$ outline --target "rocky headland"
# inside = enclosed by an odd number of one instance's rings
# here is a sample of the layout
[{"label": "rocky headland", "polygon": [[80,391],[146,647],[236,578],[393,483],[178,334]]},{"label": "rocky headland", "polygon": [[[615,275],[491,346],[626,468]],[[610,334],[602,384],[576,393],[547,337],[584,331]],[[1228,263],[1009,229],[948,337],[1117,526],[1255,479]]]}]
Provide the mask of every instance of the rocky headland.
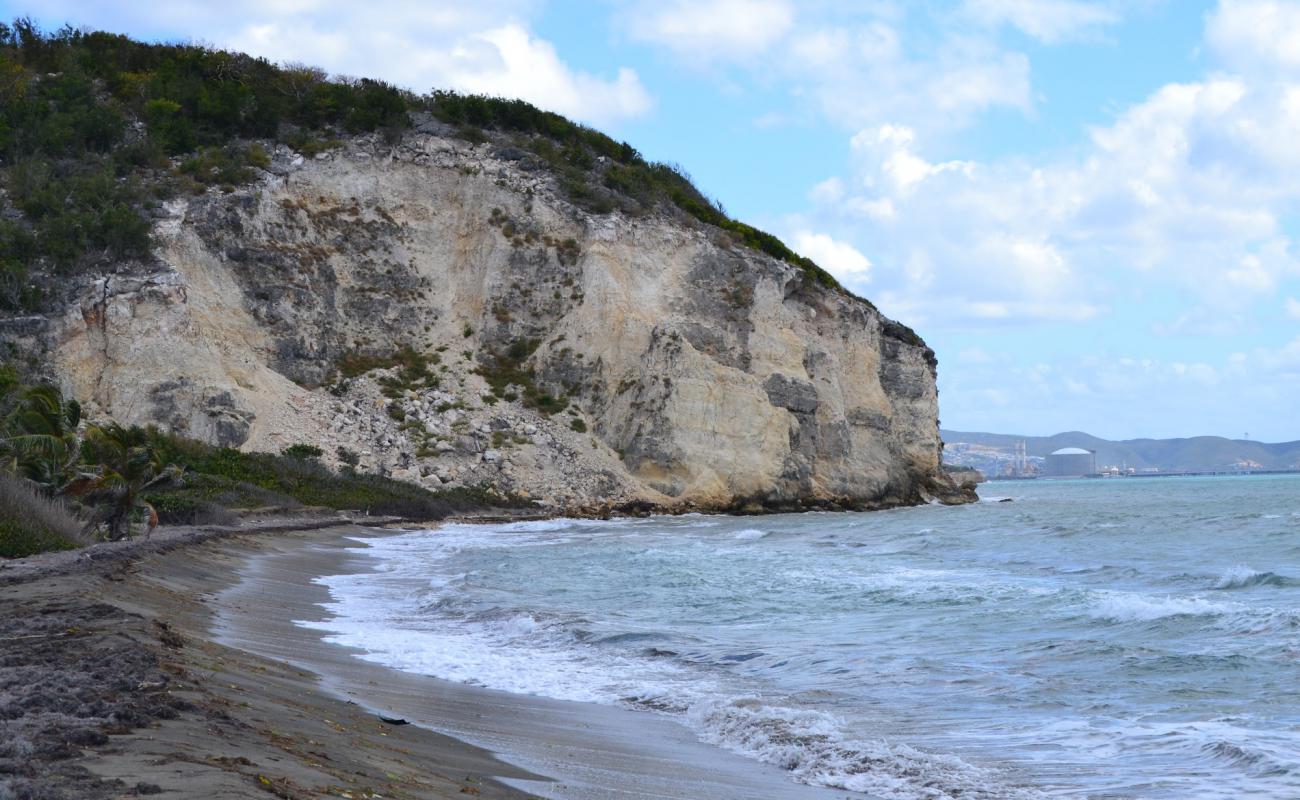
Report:
[{"label": "rocky headland", "polygon": [[4,338],[41,361],[68,393],[83,400],[88,416],[150,426],[222,446],[277,451],[299,442],[323,448],[327,462],[356,458],[359,467],[430,486],[485,485],[534,498],[554,511],[639,508],[673,511],[883,507],[968,497],[941,472],[934,354],[911,330],[884,317],[868,302],[814,281],[801,268],[738,244],[728,232],[666,212],[637,216],[590,213],[567,201],[546,168],[527,153],[491,140],[475,144],[456,137],[448,126],[426,117],[395,146],[375,134],[354,137],[310,158],[277,144],[258,180],[233,190],[173,200],[155,211],[156,262],[96,276],[58,313],[7,319]]}]

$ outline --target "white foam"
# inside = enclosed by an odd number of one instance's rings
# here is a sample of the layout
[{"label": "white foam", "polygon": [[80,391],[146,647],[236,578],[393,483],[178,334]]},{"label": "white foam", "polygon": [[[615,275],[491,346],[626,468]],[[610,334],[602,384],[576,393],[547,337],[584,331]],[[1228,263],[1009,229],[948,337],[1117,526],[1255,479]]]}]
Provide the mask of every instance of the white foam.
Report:
[{"label": "white foam", "polygon": [[785,769],[800,782],[865,793],[889,800],[951,800],[958,797],[969,800],[1015,800],[1042,797],[1037,791],[1006,784],[996,772],[970,764],[955,756],[934,754],[881,740],[857,740],[845,738],[839,720],[824,711],[783,707],[752,696],[696,702],[687,713],[687,720],[704,741]]},{"label": "white foam", "polygon": [[1091,617],[1117,622],[1142,622],[1179,616],[1217,616],[1243,609],[1239,604],[1215,602],[1196,597],[1157,596],[1118,592],[1100,592],[1088,612]]},{"label": "white foam", "polygon": [[768,532],[756,529],[744,529],[734,533],[732,538],[739,540],[749,540],[760,539],[768,535]]},{"label": "white foam", "polygon": [[[649,666],[616,653],[585,653],[555,644],[572,641],[572,630],[565,619],[540,619],[526,612],[486,612],[459,618],[445,618],[413,611],[414,599],[399,596],[371,575],[335,576],[323,580],[335,599],[323,606],[332,614],[328,620],[296,623],[326,632],[325,640],[362,651],[361,658],[405,671],[511,692],[585,702],[615,702],[630,691],[621,675],[637,674],[641,691],[668,692],[680,667],[669,661]],[[437,585],[449,587],[453,581],[439,581]]]}]

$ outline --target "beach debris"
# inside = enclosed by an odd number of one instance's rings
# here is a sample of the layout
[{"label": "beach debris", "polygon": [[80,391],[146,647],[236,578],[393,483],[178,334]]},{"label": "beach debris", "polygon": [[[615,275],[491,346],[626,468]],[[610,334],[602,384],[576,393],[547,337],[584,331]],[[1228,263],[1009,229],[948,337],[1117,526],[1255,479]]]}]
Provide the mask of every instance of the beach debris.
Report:
[{"label": "beach debris", "polygon": [[382,715],[377,715],[381,722],[392,725],[406,725],[411,724],[406,719],[402,718],[389,717]]},{"label": "beach debris", "polygon": [[173,649],[179,649],[185,647],[186,641],[184,637],[172,629],[169,623],[165,621],[155,619],[153,624],[159,631],[158,637],[162,644]]}]

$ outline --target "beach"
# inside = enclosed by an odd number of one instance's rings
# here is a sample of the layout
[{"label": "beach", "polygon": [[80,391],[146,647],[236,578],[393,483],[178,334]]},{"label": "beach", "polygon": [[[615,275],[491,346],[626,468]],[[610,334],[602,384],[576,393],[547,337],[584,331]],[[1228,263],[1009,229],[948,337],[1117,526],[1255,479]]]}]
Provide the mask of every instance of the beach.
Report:
[{"label": "beach", "polygon": [[147,542],[107,545],[0,565],[0,798],[265,797],[721,798],[779,800],[1068,797],[1215,798],[1228,783],[1262,799],[1296,797],[1298,724],[1292,687],[1296,648],[1295,478],[1253,478],[1005,483],[981,504],[850,514],[453,521],[407,528],[329,517],[249,523],[246,530],[171,529]]},{"label": "beach", "polygon": [[384,531],[336,519],[262,522],[242,529],[178,529],[142,542],[43,557],[32,563],[12,562],[0,571],[1,639],[0,702],[6,713],[0,771],[14,796],[98,798],[127,797],[458,797],[525,798],[706,797],[829,798],[845,794],[793,784],[780,770],[710,748],[670,721],[622,709],[510,694],[403,673],[356,659],[346,648],[322,642],[319,633],[294,623],[318,617],[326,591],[311,579],[338,571],[353,555],[351,537],[383,535]]}]

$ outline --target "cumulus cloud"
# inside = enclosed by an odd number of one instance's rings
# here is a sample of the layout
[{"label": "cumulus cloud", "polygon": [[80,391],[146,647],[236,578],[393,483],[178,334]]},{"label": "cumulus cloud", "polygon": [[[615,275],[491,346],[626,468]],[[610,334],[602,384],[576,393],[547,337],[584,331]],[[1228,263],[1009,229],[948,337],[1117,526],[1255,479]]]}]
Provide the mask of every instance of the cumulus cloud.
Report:
[{"label": "cumulus cloud", "polygon": [[815,103],[819,111],[836,123],[856,128],[893,124],[932,131],[961,128],[981,113],[996,108],[1009,108],[1029,113],[1033,106],[1029,61],[1023,54],[1004,51],[986,39],[946,31],[935,45],[921,52],[908,52],[897,29],[887,22],[876,20],[829,28],[809,28],[793,34],[781,58],[775,59],[769,68],[798,83],[796,94]]},{"label": "cumulus cloud", "polygon": [[599,125],[645,114],[654,104],[635,71],[622,67],[610,75],[597,75],[572,68],[559,55],[552,44],[530,32],[527,22],[535,4],[529,0],[482,0],[473,4],[437,4],[400,0],[358,3],[341,0],[233,0],[220,4],[181,0],[167,4],[135,3],[113,0],[93,4],[48,0],[41,13],[111,30],[144,31],[161,25],[192,32],[214,45],[246,51],[275,61],[310,63],[336,74],[380,78],[420,92],[443,88],[523,98],[543,107]]},{"label": "cumulus cloud", "polygon": [[[953,14],[886,1],[851,4],[795,4],[788,0],[630,0],[621,17],[628,37],[660,47],[691,68],[723,73],[728,91],[743,91],[748,84],[733,79],[737,68],[761,85],[784,85],[797,103],[839,124],[853,128],[892,123],[930,130],[960,128],[987,109],[1011,108],[1029,112],[1033,105],[1028,59],[1021,53],[1004,51],[984,32],[971,31],[969,24],[953,24]],[[758,125],[771,126],[806,118],[807,109],[791,112],[760,115]],[[903,30],[933,24],[940,26],[935,37],[905,36]]]},{"label": "cumulus cloud", "polygon": [[967,17],[989,26],[1010,25],[1025,34],[1046,43],[1053,43],[1087,34],[1120,21],[1120,14],[1108,4],[1078,0],[966,0],[962,9]]},{"label": "cumulus cloud", "polygon": [[752,57],[763,52],[784,36],[794,23],[795,15],[792,5],[785,0],[673,0],[669,2],[646,2],[635,6],[625,22],[629,33],[635,39],[662,46],[692,61],[705,63],[713,61]]},{"label": "cumulus cloud", "polygon": [[[905,194],[927,179],[949,171],[958,171],[970,176],[974,168],[974,163],[963,161],[950,161],[942,163],[929,163],[915,152],[915,132],[908,127],[886,124],[872,130],[862,130],[850,139],[850,150],[859,161],[878,161],[881,176],[896,193]],[[867,177],[868,184],[876,183],[875,178]]]},{"label": "cumulus cloud", "polygon": [[[644,114],[652,105],[651,98],[632,69],[620,68],[615,79],[610,80],[570,69],[559,57],[550,43],[532,36],[521,25],[511,24],[472,35],[467,42],[453,50],[451,62],[442,70],[448,85],[471,92],[525,98],[541,106],[561,113],[597,121],[608,121]],[[484,44],[496,52],[483,61],[475,57],[474,51]]]},{"label": "cumulus cloud", "polygon": [[795,239],[797,251],[813,260],[837,278],[843,280],[851,278],[857,283],[865,283],[868,279],[871,262],[860,252],[848,243],[837,241],[825,234],[803,231],[796,234]]},{"label": "cumulus cloud", "polygon": [[[1300,78],[1251,79],[1231,72],[1213,71],[1201,80],[1165,85],[1118,114],[1110,124],[1092,127],[1086,144],[1073,153],[1046,159],[1007,158],[981,162],[927,158],[927,137],[905,126],[886,124],[864,128],[852,137],[853,174],[825,180],[810,195],[814,208],[798,218],[796,226],[872,242],[875,284],[883,306],[917,324],[1091,319],[1118,302],[1130,302],[1143,287],[1175,288],[1214,314],[1201,315],[1217,330],[1250,323],[1246,310],[1300,273],[1300,262],[1284,221],[1300,199],[1300,155],[1290,143],[1300,140]],[[1181,319],[1152,319],[1153,328],[1169,331],[1188,327]],[[1252,4],[1225,2],[1209,25],[1222,24],[1224,14]]]},{"label": "cumulus cloud", "polygon": [[1300,72],[1300,7],[1296,3],[1277,0],[1224,0],[1209,16],[1206,29],[1206,42],[1223,62],[1238,69],[1282,69]]}]

